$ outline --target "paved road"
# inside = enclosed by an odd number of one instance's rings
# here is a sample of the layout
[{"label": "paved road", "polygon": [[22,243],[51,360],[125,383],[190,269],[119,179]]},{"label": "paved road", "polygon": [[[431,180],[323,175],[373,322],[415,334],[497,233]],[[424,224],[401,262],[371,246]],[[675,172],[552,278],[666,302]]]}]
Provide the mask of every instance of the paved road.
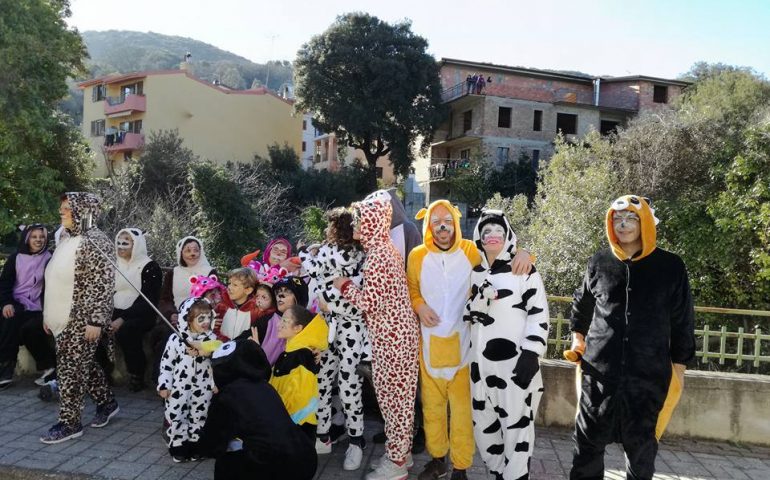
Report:
[{"label": "paved road", "polygon": [[[151,392],[132,394],[121,388],[116,389],[121,411],[105,429],[87,428],[83,437],[57,445],[43,445],[37,438],[56,421],[57,404],[40,402],[36,396],[36,388],[30,380],[24,380],[0,393],[0,479],[134,479],[193,480],[213,478],[213,460],[197,463],[175,464],[171,461],[160,435],[162,404]],[[675,439],[663,441],[657,462],[658,480],[696,480],[707,479],[730,480],[770,480],[770,448],[765,448]],[[571,457],[571,443],[568,431],[539,429],[531,478],[535,480],[566,479]],[[317,479],[363,479],[367,468],[354,472],[344,472],[341,467],[346,445],[335,445],[332,455],[321,456]],[[611,446],[607,456],[607,479],[620,480],[624,478],[622,452],[618,446]],[[473,480],[489,479],[478,456],[468,476]],[[370,445],[365,452],[366,463],[383,454],[383,445]],[[425,453],[414,458],[416,465],[410,478],[415,478],[428,457]],[[88,401],[83,420],[89,421],[95,409]],[[373,433],[377,426],[375,422],[368,422],[368,433]]]}]

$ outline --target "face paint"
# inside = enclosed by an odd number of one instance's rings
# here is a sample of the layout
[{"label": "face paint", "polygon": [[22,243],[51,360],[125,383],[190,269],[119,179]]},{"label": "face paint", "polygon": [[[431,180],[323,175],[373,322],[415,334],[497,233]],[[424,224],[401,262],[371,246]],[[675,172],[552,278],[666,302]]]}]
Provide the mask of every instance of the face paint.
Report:
[{"label": "face paint", "polygon": [[194,332],[198,333],[203,332],[209,330],[211,324],[213,319],[213,316],[211,312],[198,314],[191,323],[191,328]]},{"label": "face paint", "polygon": [[481,235],[481,241],[483,245],[501,245],[504,243],[505,235],[505,231],[504,227],[498,224],[492,223],[488,223],[482,228]]}]

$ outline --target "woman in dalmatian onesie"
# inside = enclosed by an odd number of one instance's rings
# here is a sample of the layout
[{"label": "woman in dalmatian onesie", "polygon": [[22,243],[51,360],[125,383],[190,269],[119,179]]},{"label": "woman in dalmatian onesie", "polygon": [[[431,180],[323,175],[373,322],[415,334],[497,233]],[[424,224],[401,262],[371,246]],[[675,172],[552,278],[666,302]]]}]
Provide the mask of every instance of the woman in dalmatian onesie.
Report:
[{"label": "woman in dalmatian onesie", "polygon": [[352,214],[344,208],[338,208],[327,212],[326,243],[300,250],[303,268],[314,281],[315,288],[314,293],[319,301],[323,315],[329,325],[329,349],[323,352],[321,359],[321,369],[319,373],[318,442],[318,452],[330,452],[331,440],[329,433],[331,427],[333,390],[338,386],[339,394],[350,444],[343,466],[344,470],[355,470],[360,467],[363,446],[363,413],[362,392],[363,380],[356,372],[356,367],[364,357],[369,358],[370,346],[362,312],[343,297],[333,284],[334,277],[349,277],[357,287],[362,283],[361,270],[365,256],[359,244],[353,239]]},{"label": "woman in dalmatian onesie", "polygon": [[532,267],[528,276],[510,276],[510,262],[516,248],[516,237],[506,217],[499,211],[483,211],[474,231],[474,239],[483,261],[471,273],[471,296],[466,305],[465,320],[471,322],[471,381],[474,433],[481,457],[496,479],[521,480],[529,478],[529,463],[534,447],[534,420],[543,389],[543,384],[539,369],[539,358],[545,353],[549,326],[547,298],[540,275]]},{"label": "woman in dalmatian onesie", "polygon": [[375,471],[366,476],[367,480],[405,479],[408,475],[407,456],[411,449],[418,367],[419,330],[417,318],[411,306],[403,258],[394,246],[389,235],[392,208],[389,195],[371,194],[354,205],[354,238],[360,241],[367,255],[363,268],[363,284],[358,288],[351,279],[336,278],[334,284],[355,306],[364,312],[372,346],[372,366],[376,396],[385,420],[386,454]]},{"label": "woman in dalmatian onesie", "polygon": [[[161,360],[157,391],[165,400],[165,416],[168,423],[169,451],[175,463],[198,459],[197,443],[206,418],[214,387],[214,383],[210,358],[199,355],[190,355],[197,352],[189,346],[194,342],[201,342],[216,339],[216,335],[210,329],[213,318],[211,306],[206,299],[190,297],[181,304],[178,323],[179,333],[172,334],[169,338]],[[197,322],[199,332],[192,331],[191,322]]]}]

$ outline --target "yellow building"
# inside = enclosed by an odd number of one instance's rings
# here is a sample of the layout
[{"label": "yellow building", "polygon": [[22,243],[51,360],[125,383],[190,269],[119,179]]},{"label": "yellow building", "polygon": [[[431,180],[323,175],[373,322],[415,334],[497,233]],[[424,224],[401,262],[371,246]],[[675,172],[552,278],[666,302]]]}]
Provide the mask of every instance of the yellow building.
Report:
[{"label": "yellow building", "polygon": [[293,114],[293,101],[282,98],[264,88],[249,90],[234,90],[202,81],[184,70],[164,70],[105,76],[80,83],[79,87],[84,90],[83,123],[83,134],[89,140],[96,155],[96,176],[106,176],[121,168],[124,163],[136,159],[140,154],[149,133],[153,131],[177,129],[186,146],[201,158],[222,163],[233,161],[247,162],[253,160],[255,154],[268,158],[267,146],[276,142],[280,145],[286,143],[299,153],[301,149],[301,134],[302,116]]}]

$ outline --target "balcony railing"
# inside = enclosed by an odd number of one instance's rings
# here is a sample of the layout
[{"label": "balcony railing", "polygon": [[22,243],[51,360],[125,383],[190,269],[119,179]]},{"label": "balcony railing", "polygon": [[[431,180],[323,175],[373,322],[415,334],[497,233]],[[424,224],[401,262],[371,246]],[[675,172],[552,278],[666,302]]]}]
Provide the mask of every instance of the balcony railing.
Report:
[{"label": "balcony railing", "polygon": [[466,90],[466,82],[462,82],[457,84],[442,91],[441,96],[442,102],[447,102],[459,97],[469,94]]},{"label": "balcony railing", "polygon": [[109,115],[127,111],[138,111],[142,112],[146,111],[146,99],[145,95],[130,94],[114,97],[108,97],[105,99],[104,110],[105,115]]},{"label": "balcony railing", "polygon": [[432,181],[436,181],[445,179],[450,176],[459,169],[466,169],[470,167],[471,160],[466,158],[462,159],[451,159],[431,158],[432,163],[429,168],[429,179]]},{"label": "balcony railing", "polygon": [[109,135],[105,135],[105,148],[107,152],[133,151],[143,148],[144,144],[144,133],[117,132],[111,140]]}]

